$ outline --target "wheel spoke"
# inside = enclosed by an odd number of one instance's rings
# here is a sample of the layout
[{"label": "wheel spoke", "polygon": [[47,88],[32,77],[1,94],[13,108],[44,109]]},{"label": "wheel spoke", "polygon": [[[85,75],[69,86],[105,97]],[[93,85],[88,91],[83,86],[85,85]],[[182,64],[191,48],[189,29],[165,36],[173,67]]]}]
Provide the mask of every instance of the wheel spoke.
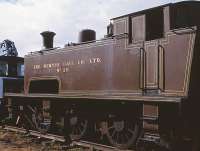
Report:
[{"label": "wheel spoke", "polygon": [[130,129],[128,129],[128,133],[129,132],[133,135],[134,135],[134,131]]},{"label": "wheel spoke", "polygon": [[72,131],[71,133],[75,135],[75,128],[73,126]]},{"label": "wheel spoke", "polygon": [[135,143],[139,134],[139,126],[135,123],[138,123],[133,121],[133,122],[123,120],[119,119],[121,120],[111,121],[109,121],[108,124],[109,126],[107,128],[107,134],[109,142],[114,146],[122,149],[126,149],[128,148]]},{"label": "wheel spoke", "polygon": [[112,130],[113,128],[114,130],[114,126],[112,126],[108,128],[108,131]]},{"label": "wheel spoke", "polygon": [[84,127],[85,127],[85,125],[82,121],[80,125]]},{"label": "wheel spoke", "polygon": [[118,144],[119,140],[118,142],[119,138],[119,133],[117,131],[116,136],[116,141]]},{"label": "wheel spoke", "polygon": [[116,133],[116,131],[114,130],[111,135],[112,139]]},{"label": "wheel spoke", "polygon": [[122,133],[121,138],[121,143],[126,143],[126,138],[124,133]]},{"label": "wheel spoke", "polygon": [[127,134],[124,134],[126,140],[127,140],[128,142],[129,138]]},{"label": "wheel spoke", "polygon": [[48,122],[45,121],[44,118],[42,111],[42,109],[38,109],[40,108],[35,106],[33,107],[29,105],[28,107],[29,111],[30,109],[32,113],[31,116],[31,121],[34,125],[34,126],[33,128],[43,133],[45,133],[49,130],[50,126],[47,124],[51,124],[51,120],[52,119],[48,118]]},{"label": "wheel spoke", "polygon": [[79,132],[77,128],[75,128],[75,131],[78,136],[79,134]]},{"label": "wheel spoke", "polygon": [[80,127],[78,127],[79,134],[81,134],[82,131]]},{"label": "wheel spoke", "polygon": [[87,129],[88,123],[89,122],[81,117],[80,118],[78,113],[78,115],[76,114],[74,115],[70,115],[71,118],[70,119],[68,118],[70,122],[69,126],[72,128],[70,128],[71,130],[70,135],[72,140],[74,140],[81,139],[85,134]]}]

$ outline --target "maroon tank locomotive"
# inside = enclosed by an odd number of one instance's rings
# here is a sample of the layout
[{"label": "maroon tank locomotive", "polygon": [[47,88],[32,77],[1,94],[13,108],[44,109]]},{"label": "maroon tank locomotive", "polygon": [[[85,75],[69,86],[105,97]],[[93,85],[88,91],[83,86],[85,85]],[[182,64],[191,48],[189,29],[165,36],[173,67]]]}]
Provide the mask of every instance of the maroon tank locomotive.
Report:
[{"label": "maroon tank locomotive", "polygon": [[[170,150],[181,147],[177,144],[192,144],[193,151],[197,151],[200,134],[199,131],[200,121],[198,117],[200,104],[198,100],[200,97],[199,87],[200,83],[200,74],[199,70],[200,62],[200,50],[199,14],[200,2],[188,1],[171,4],[168,4],[154,8],[118,17],[111,20],[111,24],[108,27],[108,33],[103,39],[95,40],[95,32],[91,30],[85,30],[81,32],[79,43],[66,44],[64,48],[53,48],[53,38],[55,33],[47,31],[42,33],[45,48],[39,51],[33,52],[25,56],[24,93],[5,93],[6,101],[8,105],[8,113],[12,118],[11,123],[46,132],[64,135],[70,134],[71,139],[74,140],[85,138],[107,142],[114,146],[122,149],[136,147],[141,150],[147,148],[164,148]],[[27,118],[20,121],[21,113]]]}]

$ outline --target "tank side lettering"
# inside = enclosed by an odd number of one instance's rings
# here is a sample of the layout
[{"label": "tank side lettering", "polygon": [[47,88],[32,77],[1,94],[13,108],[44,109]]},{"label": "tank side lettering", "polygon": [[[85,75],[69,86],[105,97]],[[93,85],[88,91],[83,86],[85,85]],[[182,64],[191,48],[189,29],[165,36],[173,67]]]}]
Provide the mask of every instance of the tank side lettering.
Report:
[{"label": "tank side lettering", "polygon": [[70,71],[70,69],[81,66],[86,65],[91,65],[98,64],[102,63],[102,58],[98,57],[94,57],[94,58],[83,59],[71,60],[66,60],[62,62],[50,63],[38,64],[34,64],[33,66],[33,70],[36,72],[47,72],[58,73],[63,72],[61,73],[66,73]]}]

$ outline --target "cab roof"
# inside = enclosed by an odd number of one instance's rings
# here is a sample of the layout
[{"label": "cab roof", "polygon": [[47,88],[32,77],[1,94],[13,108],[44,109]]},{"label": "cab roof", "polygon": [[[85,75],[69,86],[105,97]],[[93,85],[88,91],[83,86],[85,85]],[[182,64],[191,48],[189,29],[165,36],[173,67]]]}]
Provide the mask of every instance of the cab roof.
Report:
[{"label": "cab roof", "polygon": [[141,14],[144,14],[150,11],[155,9],[162,8],[164,7],[174,5],[172,6],[181,5],[185,5],[196,4],[200,4],[200,1],[195,1],[189,0],[191,1],[186,0],[188,1],[183,1],[175,3],[169,3],[155,7],[154,7],[147,9],[146,9],[132,13],[131,13],[117,17],[110,19],[113,20],[114,20],[122,18],[129,16],[133,16]]}]

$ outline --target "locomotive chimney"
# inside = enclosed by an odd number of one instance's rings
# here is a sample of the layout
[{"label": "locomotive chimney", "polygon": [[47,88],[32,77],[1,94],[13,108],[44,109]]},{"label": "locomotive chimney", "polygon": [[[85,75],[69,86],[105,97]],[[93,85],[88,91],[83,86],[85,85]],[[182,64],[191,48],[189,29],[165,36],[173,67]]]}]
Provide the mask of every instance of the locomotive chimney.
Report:
[{"label": "locomotive chimney", "polygon": [[48,31],[43,31],[45,32],[39,33],[42,35],[43,39],[43,45],[45,49],[53,48],[53,39],[56,34],[54,32]]},{"label": "locomotive chimney", "polygon": [[96,32],[93,30],[89,29],[86,29],[82,30],[79,34],[79,41],[80,43],[85,42],[92,41],[96,40]]}]

